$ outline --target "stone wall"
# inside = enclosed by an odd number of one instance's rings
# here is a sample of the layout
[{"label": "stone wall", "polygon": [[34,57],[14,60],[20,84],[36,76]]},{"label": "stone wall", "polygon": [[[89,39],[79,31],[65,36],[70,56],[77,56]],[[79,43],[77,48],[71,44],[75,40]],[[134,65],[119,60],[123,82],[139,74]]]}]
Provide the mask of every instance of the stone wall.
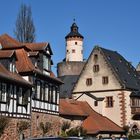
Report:
[{"label": "stone wall", "polygon": [[[25,139],[30,137],[34,137],[34,138],[38,137],[42,137],[43,135],[43,134],[40,128],[40,124],[42,121],[45,125],[46,122],[50,122],[51,123],[51,127],[48,133],[47,132],[47,136],[58,136],[60,131],[61,123],[60,125],[61,120],[60,122],[60,117],[58,115],[54,115],[42,113],[33,112],[32,114],[31,123],[32,121],[32,126],[28,129],[24,131],[23,132]],[[19,140],[19,135],[18,130],[17,123],[21,121],[28,121],[30,124],[30,119],[21,119],[13,118],[9,118],[9,122],[8,126],[5,130],[3,135],[1,136],[0,140]]]},{"label": "stone wall", "polygon": [[85,64],[85,62],[61,62],[57,64],[57,73],[58,77],[64,76],[67,75],[79,75],[81,72]]}]

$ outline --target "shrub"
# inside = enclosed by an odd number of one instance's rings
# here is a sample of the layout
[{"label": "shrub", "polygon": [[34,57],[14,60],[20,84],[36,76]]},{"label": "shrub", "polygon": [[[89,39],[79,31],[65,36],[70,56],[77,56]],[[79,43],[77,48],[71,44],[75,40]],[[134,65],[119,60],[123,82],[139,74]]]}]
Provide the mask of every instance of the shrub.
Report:
[{"label": "shrub", "polygon": [[65,131],[64,132],[68,129],[69,129],[71,125],[70,122],[66,121],[64,121],[61,127],[61,131]]},{"label": "shrub", "polygon": [[43,137],[46,133],[48,133],[52,126],[53,125],[49,122],[46,122],[45,125],[42,121],[40,124],[40,129],[41,129],[43,133]]},{"label": "shrub", "polygon": [[17,123],[17,127],[18,133],[22,133],[22,132],[30,127],[30,123],[27,121],[21,121]]},{"label": "shrub", "polygon": [[68,136],[86,136],[86,132],[87,133],[85,129],[82,128],[84,127],[78,126],[74,128],[71,128],[67,133]]}]

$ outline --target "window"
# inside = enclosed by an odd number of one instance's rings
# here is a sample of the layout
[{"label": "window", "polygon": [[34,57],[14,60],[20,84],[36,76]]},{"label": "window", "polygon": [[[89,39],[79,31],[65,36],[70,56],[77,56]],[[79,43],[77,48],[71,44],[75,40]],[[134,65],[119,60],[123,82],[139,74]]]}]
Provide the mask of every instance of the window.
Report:
[{"label": "window", "polygon": [[88,86],[92,85],[92,78],[87,78],[86,81],[86,85]]},{"label": "window", "polygon": [[72,53],[75,53],[75,49],[72,49]]},{"label": "window", "polygon": [[4,83],[2,83],[1,86],[1,94],[0,99],[2,102],[6,102],[6,95],[7,85]]},{"label": "window", "polygon": [[77,45],[77,42],[75,42],[75,45]]},{"label": "window", "polygon": [[112,96],[108,96],[107,98],[106,96],[106,107],[113,107],[113,101],[114,103],[113,98]]},{"label": "window", "polygon": [[10,64],[10,72],[15,72],[15,65],[12,61]]},{"label": "window", "polygon": [[103,78],[102,76],[102,84],[108,84],[109,80],[108,81],[108,76],[104,76]]},{"label": "window", "polygon": [[136,98],[131,98],[131,106],[134,107],[140,107],[140,99]]},{"label": "window", "polygon": [[43,69],[50,71],[51,67],[51,62],[50,58],[45,55],[43,55]]},{"label": "window", "polygon": [[39,99],[40,99],[41,84],[40,81],[37,81],[36,84],[36,98]]},{"label": "window", "polygon": [[48,101],[48,93],[49,91],[47,83],[45,86],[45,101]]},{"label": "window", "polygon": [[94,101],[94,106],[98,106],[98,101]]},{"label": "window", "polygon": [[99,70],[99,65],[94,65],[93,68],[93,72],[98,72]]},{"label": "window", "polygon": [[18,102],[19,104],[23,104],[23,97],[22,92],[22,88],[20,86],[18,93]]}]

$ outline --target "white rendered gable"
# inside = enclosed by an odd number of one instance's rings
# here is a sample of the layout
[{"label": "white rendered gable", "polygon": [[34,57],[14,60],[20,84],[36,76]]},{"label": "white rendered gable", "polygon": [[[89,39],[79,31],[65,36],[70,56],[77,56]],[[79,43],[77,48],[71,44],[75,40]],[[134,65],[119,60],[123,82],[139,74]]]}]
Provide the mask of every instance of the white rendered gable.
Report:
[{"label": "white rendered gable", "polygon": [[[92,52],[88,59],[86,64],[81,74],[77,83],[74,88],[73,92],[77,92],[90,91],[97,91],[108,90],[112,90],[121,89],[120,83],[118,81],[116,77],[111,69],[111,67],[109,66],[104,58],[103,54],[97,49],[95,48]],[[108,77],[108,84],[103,84],[102,81],[102,77],[103,77],[106,76]],[[95,65],[99,65],[99,70],[98,72],[94,72],[93,70],[93,66]],[[92,83],[91,85],[87,85],[86,83],[86,79],[88,78],[92,78]],[[95,55],[97,55],[97,59],[95,62]]]}]

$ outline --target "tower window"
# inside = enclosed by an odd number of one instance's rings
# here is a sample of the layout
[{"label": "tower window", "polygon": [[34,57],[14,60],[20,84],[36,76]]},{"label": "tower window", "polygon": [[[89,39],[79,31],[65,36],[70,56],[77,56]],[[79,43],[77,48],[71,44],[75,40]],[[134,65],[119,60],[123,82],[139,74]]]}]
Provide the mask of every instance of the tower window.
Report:
[{"label": "tower window", "polygon": [[102,84],[108,84],[109,81],[108,76],[104,76],[103,78],[102,76]]},{"label": "tower window", "polygon": [[93,72],[98,72],[99,70],[99,65],[94,65],[93,68]]},{"label": "tower window", "polygon": [[77,45],[77,42],[75,42],[75,45]]},{"label": "tower window", "polygon": [[75,53],[75,49],[72,49],[72,53]]},{"label": "tower window", "polygon": [[92,78],[87,78],[86,81],[86,85],[88,86],[92,85]]}]

